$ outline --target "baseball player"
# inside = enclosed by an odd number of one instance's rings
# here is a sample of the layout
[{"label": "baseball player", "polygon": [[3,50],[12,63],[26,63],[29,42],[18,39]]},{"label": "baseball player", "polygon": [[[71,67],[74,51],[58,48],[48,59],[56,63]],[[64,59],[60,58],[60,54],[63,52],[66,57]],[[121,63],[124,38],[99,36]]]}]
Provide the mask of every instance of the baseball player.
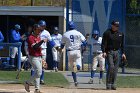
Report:
[{"label": "baseball player", "polygon": [[[24,48],[25,53],[28,58],[28,61],[29,61],[29,54],[28,47],[27,38],[32,34],[33,26],[31,25],[29,25],[27,31],[28,32],[25,32],[24,36],[25,35]],[[31,68],[31,66],[29,62],[28,62],[26,62],[25,67],[27,71],[29,68]]]},{"label": "baseball player", "polygon": [[76,74],[77,70],[80,70],[82,65],[81,60],[81,50],[80,52],[81,47],[81,43],[83,43],[83,45],[86,45],[86,40],[84,36],[78,31],[75,29],[75,25],[73,21],[70,21],[68,25],[69,26],[69,30],[66,32],[64,34],[62,38],[61,44],[61,48],[65,47],[63,46],[65,45],[68,55],[68,61],[70,65],[70,70],[72,71],[72,75],[74,82],[75,86],[76,86],[78,85],[77,78]]},{"label": "baseball player", "polygon": [[[0,30],[0,42],[1,44],[4,40],[4,37],[2,33],[1,32]],[[4,47],[0,46],[0,50],[1,49]]]},{"label": "baseball player", "polygon": [[[46,63],[47,51],[47,42],[49,42],[52,47],[54,46],[54,43],[49,32],[45,29],[46,27],[46,22],[43,20],[41,20],[37,23],[40,25],[41,33],[40,31],[40,36],[41,40],[45,39],[49,40],[46,42],[42,43],[41,47],[42,51],[41,49],[42,57],[42,61],[43,59]],[[44,69],[42,69],[42,74],[40,78],[41,81],[39,82],[42,84],[44,84]],[[31,73],[32,74],[35,72],[32,70]]]},{"label": "baseball player", "polygon": [[[22,42],[23,38],[24,40],[24,35],[22,36],[20,35],[19,30],[21,29],[20,25],[17,24],[13,27],[15,28],[11,30],[10,41],[10,43],[15,43]],[[14,62],[15,57],[18,52],[18,48],[16,47],[12,47],[11,52],[10,59],[11,57],[10,61],[10,65],[13,67],[15,67]]]},{"label": "baseball player", "polygon": [[99,37],[99,31],[95,30],[94,29],[92,36],[91,41],[93,56],[92,68],[91,73],[91,78],[89,82],[89,83],[93,83],[93,80],[97,66],[99,63],[100,71],[99,84],[102,82],[103,73],[105,66],[105,58],[103,58],[102,54],[101,45],[102,41],[102,37]]},{"label": "baseball player", "polygon": [[58,33],[60,32],[59,31],[58,27],[55,27],[53,28],[54,34],[51,35],[53,36],[51,36],[53,40],[55,43],[55,48],[52,49],[53,61],[54,62],[53,65],[53,69],[56,73],[58,70],[58,64],[60,61],[60,57],[61,55],[59,51],[61,44],[62,35]]},{"label": "baseball player", "polygon": [[29,36],[27,41],[28,43],[28,47],[30,59],[30,62],[32,66],[34,69],[34,73],[30,78],[30,79],[25,82],[24,87],[25,85],[25,90],[28,92],[30,92],[30,85],[34,80],[35,82],[35,92],[33,93],[43,93],[41,92],[40,91],[40,77],[42,73],[42,56],[41,49],[42,51],[41,47],[41,43],[42,44],[45,42],[47,42],[47,39],[45,39],[41,40],[39,35],[41,31],[40,29],[40,25],[36,24],[35,24],[33,28],[33,33]]}]

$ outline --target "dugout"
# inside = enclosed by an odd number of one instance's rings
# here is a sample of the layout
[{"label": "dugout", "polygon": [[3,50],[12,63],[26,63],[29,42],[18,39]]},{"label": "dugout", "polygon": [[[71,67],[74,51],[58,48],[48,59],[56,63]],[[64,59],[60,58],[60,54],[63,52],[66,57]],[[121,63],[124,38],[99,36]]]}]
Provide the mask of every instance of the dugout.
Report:
[{"label": "dugout", "polygon": [[[21,27],[20,35],[21,33],[21,35],[25,33],[27,30],[29,26],[33,25],[33,24],[38,22],[40,20],[45,20],[47,24],[47,29],[52,35],[52,27],[57,26],[58,26],[61,34],[63,33],[64,29],[64,8],[62,7],[58,7],[48,6],[50,7],[42,6],[1,6],[0,9],[0,20],[1,18],[0,25],[0,29],[2,32],[5,38],[4,42],[9,42],[9,31],[13,28],[15,24],[19,24]],[[49,52],[48,55],[48,63],[50,70],[52,67],[52,58],[50,49],[47,51]],[[24,55],[23,47],[22,50],[22,51]],[[24,46],[23,44],[22,47]]]}]

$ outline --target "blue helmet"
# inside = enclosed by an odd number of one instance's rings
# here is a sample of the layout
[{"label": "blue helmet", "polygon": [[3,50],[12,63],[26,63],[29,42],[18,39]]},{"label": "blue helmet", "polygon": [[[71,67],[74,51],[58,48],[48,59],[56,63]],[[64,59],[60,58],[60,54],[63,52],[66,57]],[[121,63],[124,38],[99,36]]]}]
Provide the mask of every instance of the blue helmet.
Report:
[{"label": "blue helmet", "polygon": [[99,35],[99,31],[98,30],[94,30],[93,33],[93,34],[98,35]]},{"label": "blue helmet", "polygon": [[75,29],[75,25],[73,21],[70,21],[68,24],[69,29]]},{"label": "blue helmet", "polygon": [[20,30],[21,29],[20,25],[16,24],[15,27],[16,30]]},{"label": "blue helmet", "polygon": [[40,20],[38,24],[41,26],[46,26],[46,22],[44,20]]}]

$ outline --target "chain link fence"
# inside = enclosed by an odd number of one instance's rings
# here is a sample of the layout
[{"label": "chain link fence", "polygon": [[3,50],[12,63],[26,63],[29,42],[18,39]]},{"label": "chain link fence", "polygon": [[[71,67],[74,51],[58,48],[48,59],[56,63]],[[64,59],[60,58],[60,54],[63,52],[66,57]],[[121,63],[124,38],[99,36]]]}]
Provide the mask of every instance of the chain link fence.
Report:
[{"label": "chain link fence", "polygon": [[139,58],[140,54],[140,0],[127,0],[126,5],[126,13],[125,20],[126,18],[125,24],[126,22],[125,26],[126,24],[125,31],[126,31],[125,36],[126,52],[128,63],[128,67],[135,68],[140,68],[140,61],[139,63],[140,57]]}]

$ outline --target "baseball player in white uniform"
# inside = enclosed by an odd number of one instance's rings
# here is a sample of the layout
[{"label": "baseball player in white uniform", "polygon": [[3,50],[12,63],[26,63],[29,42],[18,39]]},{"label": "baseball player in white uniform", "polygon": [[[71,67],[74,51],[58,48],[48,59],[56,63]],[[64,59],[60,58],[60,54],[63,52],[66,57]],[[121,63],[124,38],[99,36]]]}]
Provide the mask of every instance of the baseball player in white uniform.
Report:
[{"label": "baseball player in white uniform", "polygon": [[53,36],[51,36],[53,40],[55,43],[55,48],[52,49],[53,61],[54,62],[53,65],[53,69],[56,73],[58,70],[58,64],[60,61],[61,54],[59,50],[60,49],[62,36],[63,35],[59,34],[59,30],[58,27],[54,27],[53,32],[54,30],[54,34],[51,35]]},{"label": "baseball player in white uniform", "polygon": [[76,87],[78,85],[77,78],[76,74],[77,70],[80,70],[82,66],[81,59],[81,53],[80,49],[81,47],[81,43],[83,43],[83,45],[86,45],[86,40],[84,36],[78,31],[75,29],[75,27],[74,22],[70,21],[72,22],[69,22],[68,27],[69,25],[69,30],[66,32],[64,34],[62,38],[61,44],[62,42],[61,48],[65,47],[63,46],[65,45],[68,55],[68,61],[70,65],[70,69],[72,72],[72,76]]},{"label": "baseball player in white uniform", "polygon": [[94,31],[92,35],[91,42],[91,43],[93,55],[92,69],[91,72],[91,78],[89,82],[89,83],[93,83],[93,80],[98,63],[100,68],[100,72],[99,83],[103,82],[102,81],[103,73],[105,66],[105,58],[103,58],[102,54],[101,45],[102,41],[102,37],[99,37],[99,31],[95,30]]}]

